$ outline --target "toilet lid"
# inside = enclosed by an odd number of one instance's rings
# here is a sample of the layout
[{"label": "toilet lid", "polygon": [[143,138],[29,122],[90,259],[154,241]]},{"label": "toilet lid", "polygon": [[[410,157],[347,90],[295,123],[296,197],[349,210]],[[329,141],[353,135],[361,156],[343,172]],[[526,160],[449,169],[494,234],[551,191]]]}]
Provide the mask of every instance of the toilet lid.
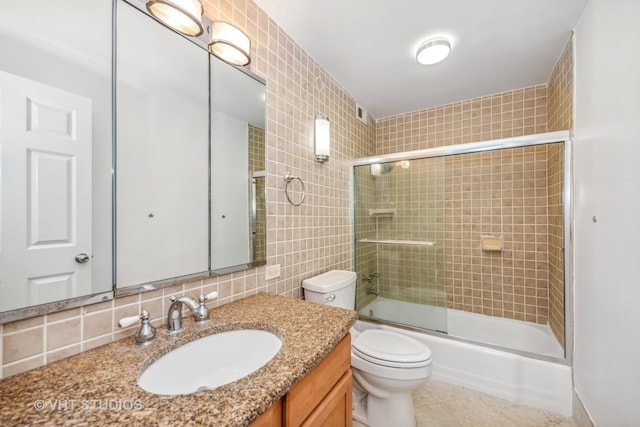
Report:
[{"label": "toilet lid", "polygon": [[368,329],[357,336],[352,344],[352,348],[355,354],[370,362],[386,366],[397,367],[421,367],[431,364],[431,350],[425,345],[417,340],[405,335],[380,329]]}]

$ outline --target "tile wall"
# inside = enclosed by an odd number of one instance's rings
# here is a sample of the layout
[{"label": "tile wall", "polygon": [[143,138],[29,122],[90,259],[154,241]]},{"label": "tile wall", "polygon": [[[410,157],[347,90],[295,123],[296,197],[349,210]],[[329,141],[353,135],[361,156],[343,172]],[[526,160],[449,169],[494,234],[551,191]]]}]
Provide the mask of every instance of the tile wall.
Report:
[{"label": "tile wall", "polygon": [[[221,297],[211,305],[222,304],[262,291],[295,298],[300,297],[300,284],[303,279],[334,268],[353,269],[352,230],[350,225],[349,172],[348,160],[375,153],[375,121],[365,125],[355,118],[355,101],[334,80],[261,10],[250,0],[204,0],[206,15],[213,19],[222,19],[233,23],[248,33],[252,43],[252,62],[249,69],[267,81],[266,161],[267,165],[267,264],[282,264],[281,278],[264,282],[264,267],[205,280],[176,285],[170,288],[20,321],[0,326],[0,379],[133,334],[136,327],[119,330],[116,323],[121,317],[135,315],[145,308],[151,312],[154,324],[161,324],[166,313],[168,296],[182,293],[196,296],[217,289]],[[313,117],[323,113],[331,119],[331,159],[323,165],[313,161]],[[282,189],[285,170],[305,180],[307,194],[304,204],[296,208],[287,202]]]},{"label": "tile wall", "polygon": [[[444,236],[439,242],[444,245],[444,279],[448,307],[490,315],[546,323],[548,319],[548,299],[546,246],[547,242],[546,197],[546,163],[539,149],[521,149],[514,152],[499,152],[446,157],[443,164]],[[383,119],[377,121],[376,146],[379,154],[412,150],[546,132],[547,128],[547,86],[540,85]],[[480,235],[504,236],[506,248],[501,252],[487,252],[480,249]],[[425,269],[414,276],[429,277],[428,263],[420,263]]]},{"label": "tile wall", "polygon": [[464,101],[410,113],[393,116],[378,120],[376,127],[376,154],[384,154],[436,147],[469,142],[474,142],[547,132],[547,85],[540,85]]},{"label": "tile wall", "polygon": [[[547,166],[547,146],[537,146],[445,157],[445,277],[449,307],[460,310],[545,324],[548,320],[548,288],[547,245],[548,241],[546,172]],[[481,250],[481,236],[503,237],[502,251]]]},{"label": "tile wall", "polygon": [[[371,175],[369,166],[360,166],[355,168],[354,177],[355,188],[354,195],[355,241],[365,238],[369,238],[375,236],[376,230],[376,223],[375,219],[369,215],[369,209],[375,207],[376,191],[376,184],[375,177]],[[373,272],[378,272],[377,257],[377,246],[373,244],[368,244],[356,243],[355,256],[356,263],[355,270],[359,275],[356,288],[356,305],[358,310],[370,303],[376,298],[375,294],[367,292],[368,287],[378,291],[378,286],[379,282],[376,278],[369,281],[363,280],[362,277]]]},{"label": "tile wall", "polygon": [[[375,243],[357,242],[356,249],[358,268],[365,262],[372,262],[368,271],[374,271],[380,275],[368,283],[382,297],[411,302],[441,306],[447,305],[443,277],[437,271],[444,261],[443,243],[444,239],[444,158],[386,163],[381,174],[371,174],[371,166],[358,166],[356,174],[356,212],[358,213],[356,227],[358,237],[380,240],[421,241],[424,245],[408,245],[400,243]],[[370,209],[384,210],[391,213],[378,216],[371,214]],[[359,308],[369,303],[371,298],[363,299],[357,298]],[[359,283],[359,288],[367,287],[365,283]],[[431,246],[426,242],[435,242],[436,246]],[[361,181],[370,184],[361,186]]]},{"label": "tile wall", "polygon": [[[549,186],[549,294],[549,323],[557,339],[563,344],[565,339],[564,298],[563,254],[562,213],[562,177],[560,165],[563,154],[561,150],[556,150],[549,153],[549,168],[548,172]],[[573,129],[573,38],[570,38],[550,77],[548,84],[549,131]]]},{"label": "tile wall", "polygon": [[[446,157],[445,164],[445,276],[448,307],[491,315],[549,324],[560,342],[564,346],[564,308],[562,220],[562,170],[563,148],[559,145],[489,154]],[[551,131],[572,129],[573,70],[572,41],[570,39],[547,84],[382,119],[377,122],[376,137],[377,155]],[[503,235],[506,247],[502,253],[479,250],[479,237],[484,234]],[[397,253],[375,257],[374,269],[383,270],[384,259],[390,258],[395,265],[401,262]],[[395,297],[409,301],[424,302],[418,293],[413,296],[399,288]],[[429,264],[422,255],[418,276],[431,278]],[[411,289],[418,286],[418,280],[409,280],[402,285]],[[394,188],[400,199],[406,199],[399,190]],[[383,294],[387,287],[381,279]],[[416,255],[404,254],[400,258],[411,257]],[[370,234],[378,231],[369,228]]]}]

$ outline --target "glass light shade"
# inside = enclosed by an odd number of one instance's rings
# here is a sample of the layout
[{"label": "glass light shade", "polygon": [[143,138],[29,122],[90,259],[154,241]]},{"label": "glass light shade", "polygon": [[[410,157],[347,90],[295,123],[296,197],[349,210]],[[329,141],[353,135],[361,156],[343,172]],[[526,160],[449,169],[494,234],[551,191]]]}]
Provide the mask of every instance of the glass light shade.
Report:
[{"label": "glass light shade", "polygon": [[250,63],[250,49],[251,43],[249,37],[239,29],[230,23],[223,21],[213,21],[211,28],[211,41],[209,47],[210,52],[224,61],[237,66],[244,66]]},{"label": "glass light shade", "polygon": [[149,0],[146,4],[147,10],[165,24],[170,27],[183,34],[190,36],[199,36],[204,32],[201,19],[204,12],[203,6],[199,0]]},{"label": "glass light shade", "polygon": [[416,58],[417,62],[423,65],[432,65],[440,62],[447,58],[451,51],[451,45],[448,39],[444,38],[432,38],[421,44],[417,51]]},{"label": "glass light shade", "polygon": [[315,146],[314,148],[316,161],[322,163],[329,159],[330,151],[330,124],[329,119],[325,116],[319,115],[315,117],[314,135]]}]

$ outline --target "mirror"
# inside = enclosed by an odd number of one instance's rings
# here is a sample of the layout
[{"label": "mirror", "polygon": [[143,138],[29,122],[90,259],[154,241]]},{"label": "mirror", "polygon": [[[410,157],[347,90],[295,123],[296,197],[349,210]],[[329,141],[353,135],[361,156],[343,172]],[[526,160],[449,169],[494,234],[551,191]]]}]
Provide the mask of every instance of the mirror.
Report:
[{"label": "mirror", "polygon": [[265,108],[266,92],[264,83],[210,55],[211,100],[211,270],[221,273],[248,264],[257,264],[266,262],[265,157]]},{"label": "mirror", "polygon": [[63,0],[54,2],[47,0],[3,0],[0,23],[0,160],[0,321],[6,321],[4,315],[11,312],[41,314],[40,310],[52,310],[45,305],[112,291],[111,214],[112,121],[111,116],[111,18],[112,0]]},{"label": "mirror", "polygon": [[208,53],[190,41],[165,27],[129,4],[120,2],[117,9],[117,27],[116,142],[117,150],[116,173],[116,285],[121,288],[209,271],[208,228],[208,156],[209,150]]},{"label": "mirror", "polygon": [[117,175],[116,278],[118,295],[169,285],[186,278],[225,273],[250,268],[266,259],[266,213],[264,191],[264,171],[265,85],[260,79],[225,63],[208,53],[206,42],[177,34],[147,15],[142,2],[118,2],[117,21]]},{"label": "mirror", "polygon": [[[0,94],[0,150],[0,323],[55,311],[112,297],[115,280],[120,287],[116,292],[118,296],[163,286],[175,279],[225,273],[265,263],[266,237],[264,197],[264,83],[247,71],[228,66],[207,53],[205,41],[180,37],[144,13],[144,2],[136,0],[56,0],[3,0],[0,22],[0,72],[2,76]],[[244,188],[230,202],[242,201],[246,226],[238,227],[231,236],[212,231],[211,213],[220,205],[231,206],[210,179],[225,154],[222,140],[209,142],[210,124],[226,126],[223,115],[246,123],[246,153],[241,180]],[[58,146],[71,139],[81,152],[55,151],[52,145],[17,146],[5,125],[11,121],[28,130],[26,139],[44,136],[53,137]],[[114,4],[118,14],[117,40],[128,45],[128,51],[118,50],[117,117],[113,120],[112,33]],[[218,242],[250,242],[243,246],[243,258],[212,260],[211,254]],[[16,108],[7,105],[20,87],[37,92]],[[239,106],[255,105],[250,99],[259,98],[258,111],[245,116],[230,108],[234,99]],[[255,96],[236,86],[243,79],[258,92]],[[218,86],[219,96],[209,107],[209,86]],[[24,117],[7,117],[8,112],[22,112]],[[118,212],[112,220],[112,196]],[[24,268],[35,265],[41,269],[30,273]],[[210,78],[209,66],[221,75]],[[229,211],[240,217],[237,206]],[[43,271],[48,260],[53,267]],[[49,254],[59,251],[61,259]],[[117,163],[111,160],[117,150]]]}]

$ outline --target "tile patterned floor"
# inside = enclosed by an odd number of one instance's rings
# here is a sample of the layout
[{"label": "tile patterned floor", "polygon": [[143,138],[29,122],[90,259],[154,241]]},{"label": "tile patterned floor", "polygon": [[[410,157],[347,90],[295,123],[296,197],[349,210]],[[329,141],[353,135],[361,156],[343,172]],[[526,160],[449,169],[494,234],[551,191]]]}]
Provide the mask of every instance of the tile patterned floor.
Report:
[{"label": "tile patterned floor", "polygon": [[[430,380],[425,386],[414,392],[414,405],[418,427],[545,427],[549,426],[558,427],[577,427],[572,419],[550,412],[517,404],[462,387],[441,382]],[[363,427],[363,424],[354,421],[354,427]]]}]

